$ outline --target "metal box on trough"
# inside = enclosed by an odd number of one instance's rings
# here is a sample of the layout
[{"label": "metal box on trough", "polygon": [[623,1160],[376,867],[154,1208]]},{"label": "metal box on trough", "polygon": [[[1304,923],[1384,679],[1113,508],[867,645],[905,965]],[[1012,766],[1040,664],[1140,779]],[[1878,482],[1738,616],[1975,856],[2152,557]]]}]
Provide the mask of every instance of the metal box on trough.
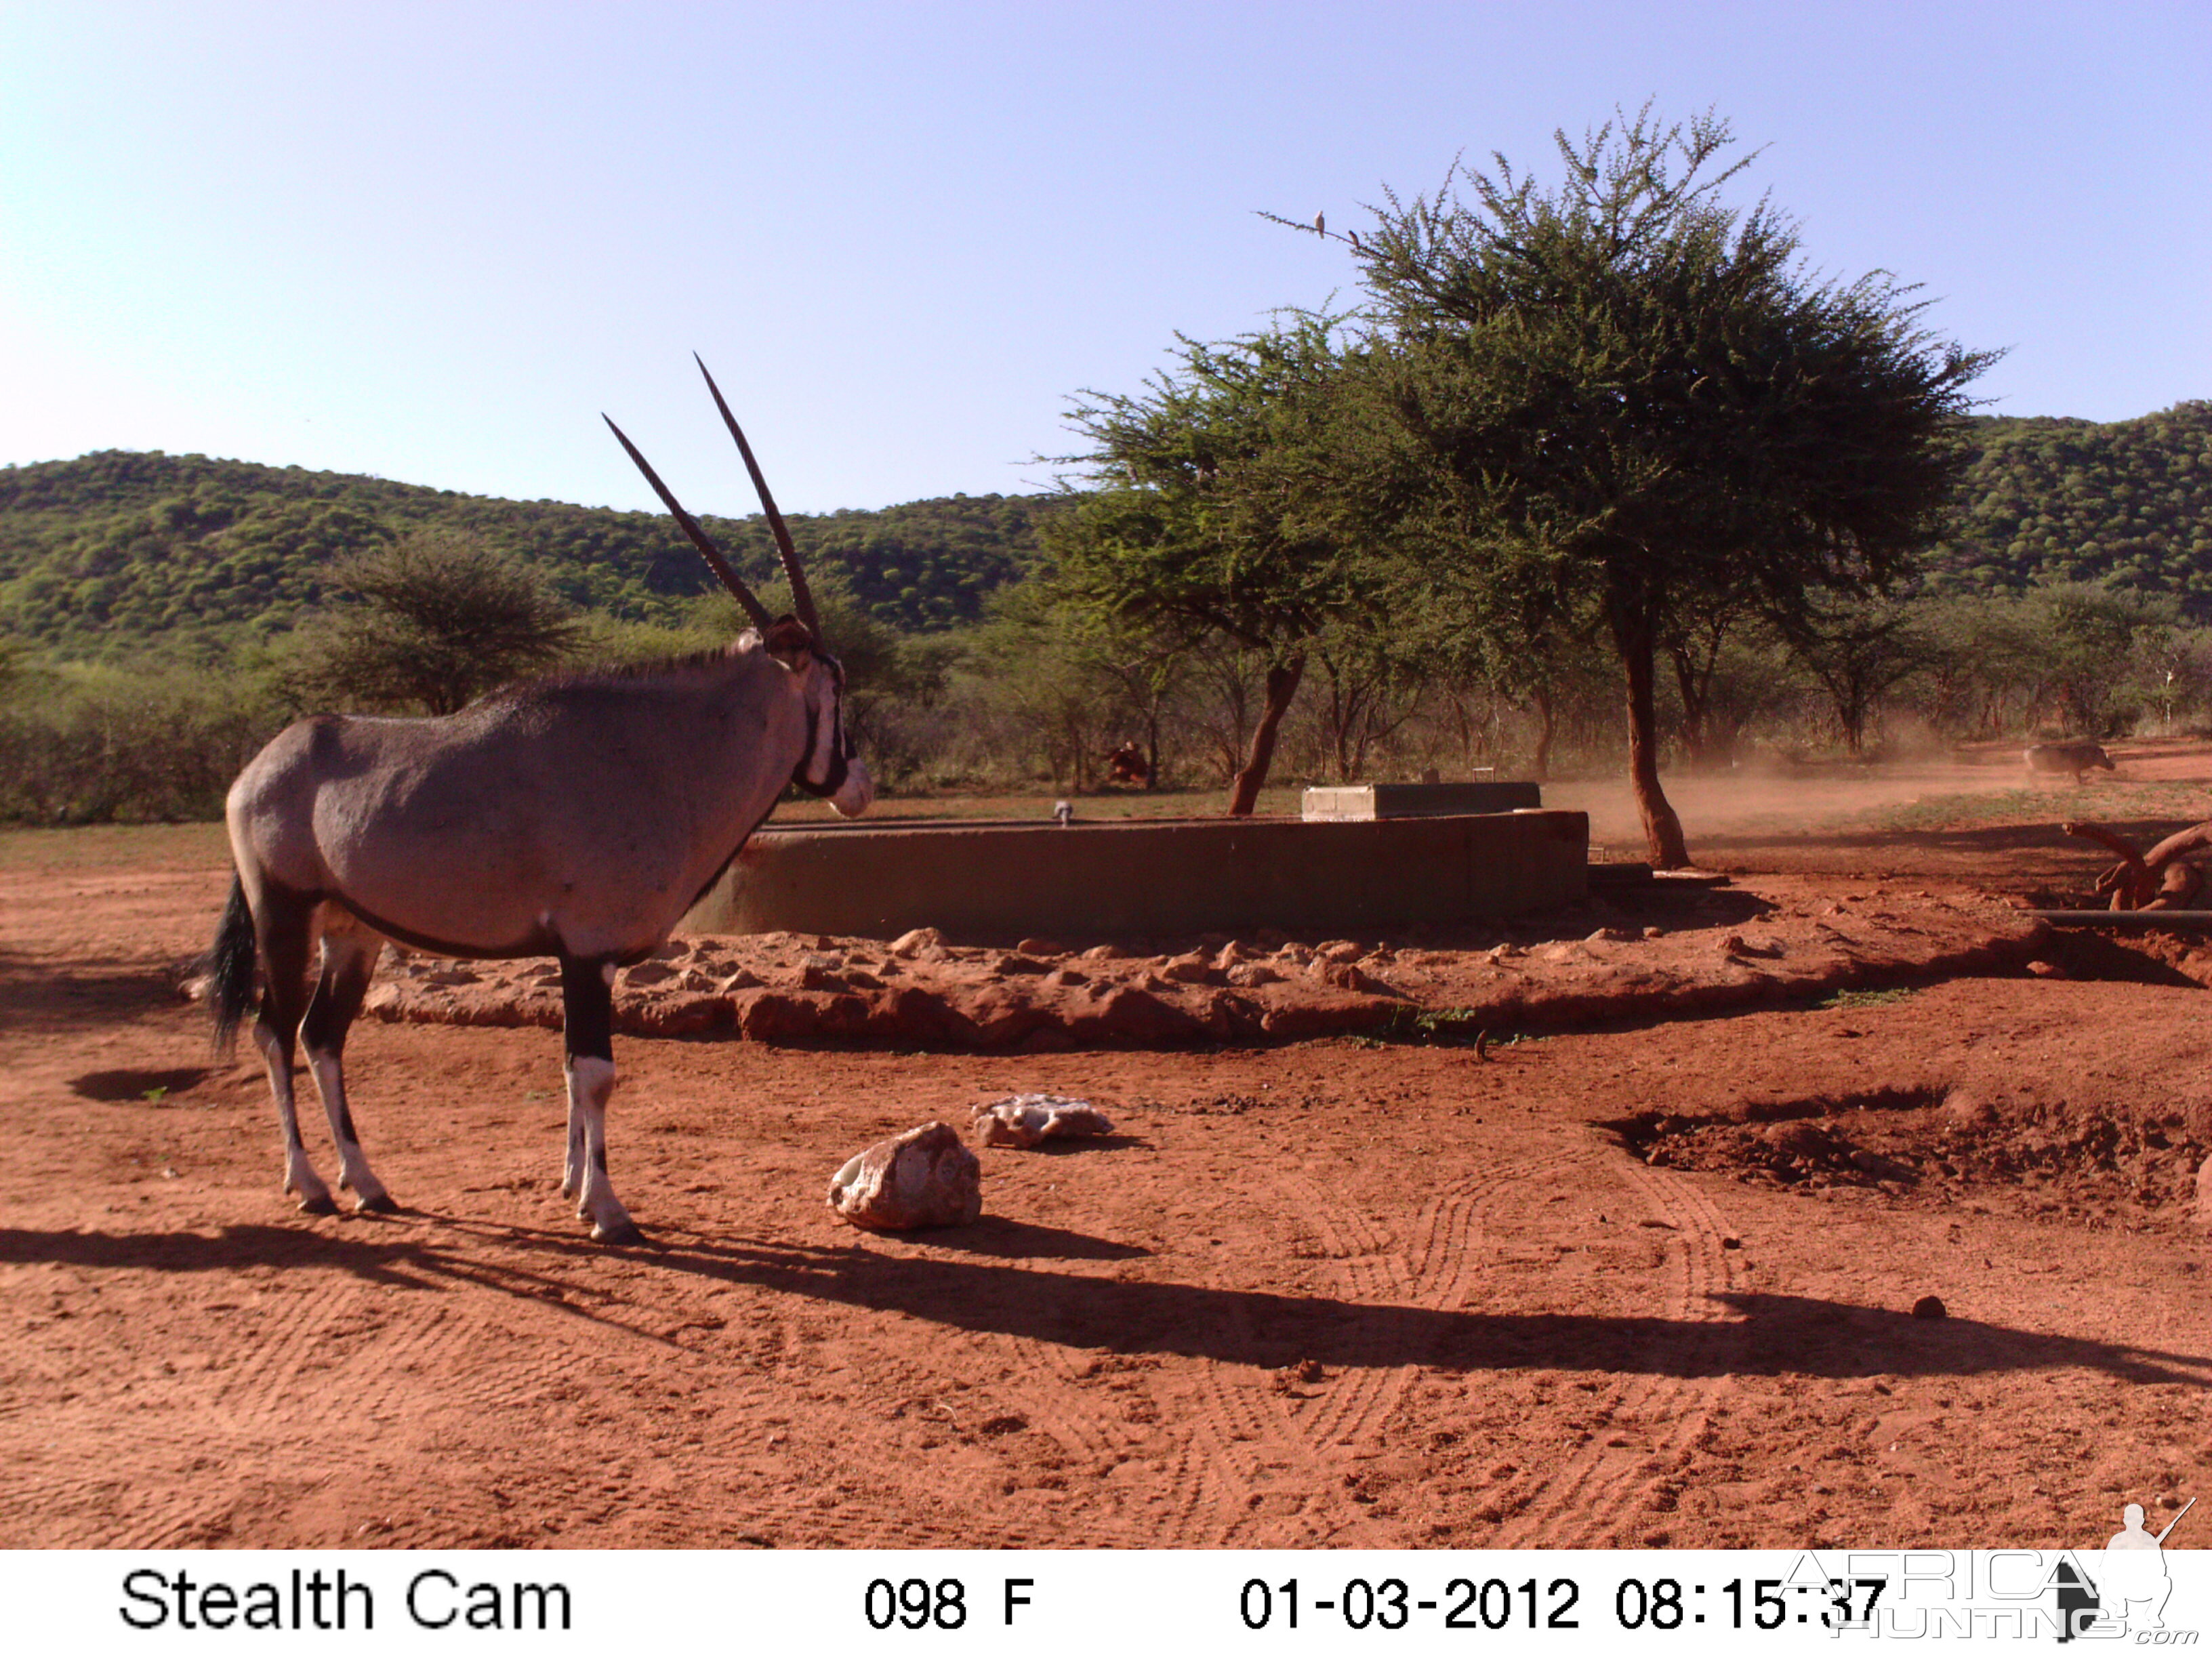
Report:
[{"label": "metal box on trough", "polygon": [[1532,781],[1475,781],[1442,783],[1392,783],[1307,787],[1302,796],[1302,817],[1308,821],[1363,821],[1526,811],[1541,807],[1540,786]]}]

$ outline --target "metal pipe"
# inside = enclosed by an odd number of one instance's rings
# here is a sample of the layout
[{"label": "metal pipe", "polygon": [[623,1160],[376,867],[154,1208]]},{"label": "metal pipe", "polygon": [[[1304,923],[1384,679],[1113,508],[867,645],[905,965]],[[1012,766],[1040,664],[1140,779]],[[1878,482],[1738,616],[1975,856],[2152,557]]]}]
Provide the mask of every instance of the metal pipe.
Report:
[{"label": "metal pipe", "polygon": [[2120,932],[2170,931],[2178,932],[2212,932],[2212,909],[2177,909],[2129,911],[2036,909],[2027,913],[2055,927],[2096,929]]}]

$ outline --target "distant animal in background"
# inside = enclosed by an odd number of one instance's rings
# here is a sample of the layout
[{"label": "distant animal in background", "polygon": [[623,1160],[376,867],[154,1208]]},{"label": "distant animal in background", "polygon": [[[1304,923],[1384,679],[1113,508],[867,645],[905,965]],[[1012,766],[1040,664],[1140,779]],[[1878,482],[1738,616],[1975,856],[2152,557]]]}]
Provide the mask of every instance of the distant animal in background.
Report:
[{"label": "distant animal in background", "polygon": [[1123,743],[1106,755],[1111,783],[1148,787],[1152,781],[1151,768],[1143,750],[1133,741]]},{"label": "distant animal in background", "polygon": [[2115,770],[2114,763],[2100,744],[2086,739],[2032,745],[2023,751],[2026,766],[2030,775],[2071,775],[2077,786],[2084,785],[2086,771],[2094,769]]}]

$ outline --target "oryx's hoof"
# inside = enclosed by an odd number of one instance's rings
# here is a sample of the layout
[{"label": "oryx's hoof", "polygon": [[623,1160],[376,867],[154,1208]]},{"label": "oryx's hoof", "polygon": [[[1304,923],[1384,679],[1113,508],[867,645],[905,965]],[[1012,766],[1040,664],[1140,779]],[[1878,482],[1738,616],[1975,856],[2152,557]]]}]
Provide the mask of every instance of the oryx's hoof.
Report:
[{"label": "oryx's hoof", "polygon": [[301,1199],[297,1206],[299,1212],[310,1215],[335,1215],[337,1212],[337,1206],[334,1198],[326,1192]]},{"label": "oryx's hoof", "polygon": [[611,1227],[604,1224],[593,1224],[591,1236],[594,1242],[612,1245],[637,1246],[646,1243],[645,1236],[635,1222],[626,1218]]},{"label": "oryx's hoof", "polygon": [[[564,1176],[558,1189],[562,1199],[574,1200],[579,1196],[580,1184],[574,1176]],[[585,1212],[580,1212],[580,1216]]]},{"label": "oryx's hoof", "polygon": [[388,1193],[380,1192],[371,1195],[359,1198],[355,1204],[356,1213],[390,1214],[398,1212],[399,1206]]}]

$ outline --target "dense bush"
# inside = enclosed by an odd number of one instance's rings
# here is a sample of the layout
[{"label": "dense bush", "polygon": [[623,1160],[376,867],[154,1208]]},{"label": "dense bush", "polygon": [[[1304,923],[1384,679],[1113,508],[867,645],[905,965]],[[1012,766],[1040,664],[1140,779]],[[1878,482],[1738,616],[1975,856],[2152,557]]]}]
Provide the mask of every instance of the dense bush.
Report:
[{"label": "dense bush", "polygon": [[0,704],[0,818],[40,823],[204,819],[221,817],[224,793],[239,769],[285,722],[289,713],[255,682],[168,671],[147,673],[76,667],[26,677]]},{"label": "dense bush", "polygon": [[[1033,592],[1007,594],[982,624],[940,635],[902,635],[884,628],[834,584],[821,594],[826,629],[846,661],[854,729],[879,781],[890,790],[1079,791],[1104,787],[1106,753],[1125,741],[1158,757],[1161,784],[1227,791],[1257,714],[1257,662],[1218,641],[1172,652],[1141,639],[1103,637]],[[2212,721],[2212,631],[2188,624],[2170,603],[2094,586],[2009,594],[1923,596],[1894,611],[1904,636],[1852,647],[1881,679],[1856,711],[1862,751],[1875,757],[1902,743],[2171,731]],[[280,655],[214,668],[52,665],[20,647],[0,649],[0,819],[38,823],[214,817],[234,770],[289,719],[313,708]],[[1282,733],[1279,782],[1310,783],[1468,775],[1480,767],[1524,777],[1618,768],[1623,753],[1619,691],[1601,654],[1568,644],[1537,675],[1491,680],[1465,664],[1422,672],[1325,653],[1303,687]],[[1700,678],[1667,678],[1661,703],[1673,764],[1728,766],[1764,751],[1808,757],[1849,752],[1853,732],[1837,691],[1851,653],[1815,665],[1753,621],[1739,619],[1693,666]],[[698,602],[665,626],[587,617],[576,662],[647,662],[726,644],[736,631],[735,607],[718,598]],[[1688,683],[1698,706],[1694,726],[1682,692]]]}]

